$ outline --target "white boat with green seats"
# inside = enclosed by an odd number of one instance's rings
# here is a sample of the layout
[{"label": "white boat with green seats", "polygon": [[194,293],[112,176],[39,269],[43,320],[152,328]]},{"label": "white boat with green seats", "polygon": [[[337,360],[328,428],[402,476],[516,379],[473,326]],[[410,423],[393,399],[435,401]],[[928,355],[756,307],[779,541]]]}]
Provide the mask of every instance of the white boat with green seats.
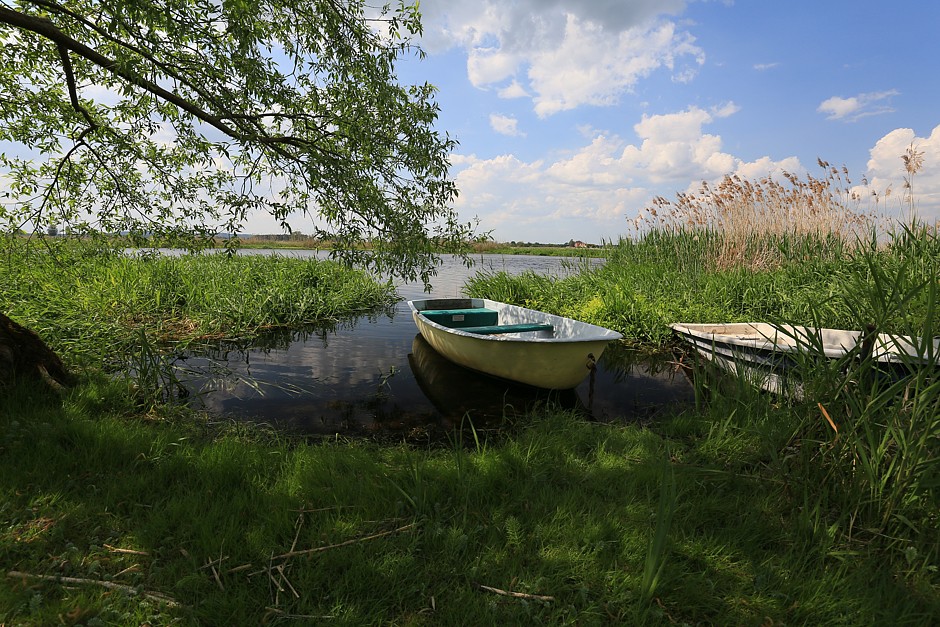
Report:
[{"label": "white boat with green seats", "polygon": [[455,363],[483,373],[542,388],[565,389],[576,387],[589,374],[609,343],[622,337],[620,333],[598,326],[564,317],[486,299],[452,298],[408,301],[417,328],[426,341],[439,353]]}]

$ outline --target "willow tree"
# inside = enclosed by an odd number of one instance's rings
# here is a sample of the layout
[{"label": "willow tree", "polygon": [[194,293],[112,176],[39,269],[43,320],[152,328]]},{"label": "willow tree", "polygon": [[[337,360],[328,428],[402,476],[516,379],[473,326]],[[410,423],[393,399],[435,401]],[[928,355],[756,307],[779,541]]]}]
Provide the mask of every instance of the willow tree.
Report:
[{"label": "willow tree", "polygon": [[240,232],[252,212],[269,212],[287,229],[295,216],[313,216],[315,235],[332,240],[345,259],[408,278],[428,278],[435,265],[434,249],[462,241],[470,232],[450,207],[457,190],[448,176],[448,156],[455,142],[433,129],[439,111],[431,84],[407,85],[398,81],[395,65],[405,55],[422,55],[412,40],[421,30],[417,4],[372,8],[361,0],[0,0],[0,229],[42,231],[54,224],[72,233],[107,232],[198,238],[220,231]]}]

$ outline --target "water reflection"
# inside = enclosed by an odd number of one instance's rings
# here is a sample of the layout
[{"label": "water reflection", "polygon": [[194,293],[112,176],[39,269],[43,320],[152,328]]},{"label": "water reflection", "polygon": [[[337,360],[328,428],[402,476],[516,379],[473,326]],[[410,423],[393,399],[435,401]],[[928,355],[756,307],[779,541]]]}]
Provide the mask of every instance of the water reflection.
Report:
[{"label": "water reflection", "polygon": [[562,409],[578,411],[586,415],[590,413],[574,390],[549,391],[503,380],[469,370],[446,359],[431,347],[421,335],[417,334],[413,339],[412,350],[408,357],[412,372],[421,390],[440,414],[458,422],[463,416],[471,416],[476,421],[482,420],[491,423],[508,415],[524,414],[538,406],[548,405]]},{"label": "water reflection", "polygon": [[[423,438],[445,436],[471,420],[475,429],[498,429],[505,416],[523,413],[542,403],[578,411],[593,420],[650,420],[663,410],[694,400],[691,386],[671,362],[671,356],[652,356],[619,344],[612,344],[601,358],[593,382],[587,380],[577,388],[563,392],[549,392],[499,380],[464,369],[439,356],[417,333],[404,301],[389,310],[331,326],[271,334],[252,346],[222,344],[204,348],[181,361],[179,375],[196,400],[212,413],[237,419],[268,422],[286,430],[307,434]],[[569,271],[563,259],[506,257],[489,261],[508,271],[519,272],[531,269],[545,273]],[[432,296],[457,296],[471,271],[454,261],[441,267]],[[421,286],[401,285],[398,292],[406,299],[424,296]]]}]

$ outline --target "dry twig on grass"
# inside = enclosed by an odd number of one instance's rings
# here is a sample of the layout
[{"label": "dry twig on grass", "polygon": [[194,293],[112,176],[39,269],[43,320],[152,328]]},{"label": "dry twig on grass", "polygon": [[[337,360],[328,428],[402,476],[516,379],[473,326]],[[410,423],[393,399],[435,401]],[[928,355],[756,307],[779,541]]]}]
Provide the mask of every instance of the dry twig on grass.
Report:
[{"label": "dry twig on grass", "polygon": [[551,602],[555,600],[555,598],[551,596],[529,594],[525,593],[508,591],[480,584],[476,584],[483,590],[507,597],[529,600],[534,600],[546,602]]},{"label": "dry twig on grass", "polygon": [[304,555],[308,555],[375,539],[402,532],[414,527],[414,523],[412,523],[393,530],[382,532],[368,536],[353,539],[336,544],[308,549],[298,550],[291,551],[283,554],[274,556],[272,560],[279,560]]},{"label": "dry twig on grass", "polygon": [[103,546],[112,552],[117,553],[137,555],[144,556],[149,556],[149,553],[142,551],[117,547],[112,546],[107,544],[103,544]]},{"label": "dry twig on grass", "polygon": [[134,587],[115,583],[108,581],[49,575],[39,575],[10,570],[7,574],[8,577],[21,579],[25,581],[30,580],[48,581],[62,584],[85,585],[93,585],[110,589],[122,591],[131,595],[140,595],[152,600],[160,602],[171,607],[181,607],[181,604],[170,597],[161,593],[149,591],[140,591]]}]

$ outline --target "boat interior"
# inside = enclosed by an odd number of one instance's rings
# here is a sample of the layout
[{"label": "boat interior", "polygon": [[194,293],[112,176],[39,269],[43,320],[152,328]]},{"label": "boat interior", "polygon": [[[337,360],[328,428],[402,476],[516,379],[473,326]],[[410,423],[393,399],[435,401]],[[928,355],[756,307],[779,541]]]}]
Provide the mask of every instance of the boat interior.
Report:
[{"label": "boat interior", "polygon": [[546,323],[499,323],[499,311],[483,307],[473,307],[471,308],[422,310],[421,314],[428,319],[440,325],[461,330],[466,332],[483,335],[511,333],[554,331],[553,325]]}]

